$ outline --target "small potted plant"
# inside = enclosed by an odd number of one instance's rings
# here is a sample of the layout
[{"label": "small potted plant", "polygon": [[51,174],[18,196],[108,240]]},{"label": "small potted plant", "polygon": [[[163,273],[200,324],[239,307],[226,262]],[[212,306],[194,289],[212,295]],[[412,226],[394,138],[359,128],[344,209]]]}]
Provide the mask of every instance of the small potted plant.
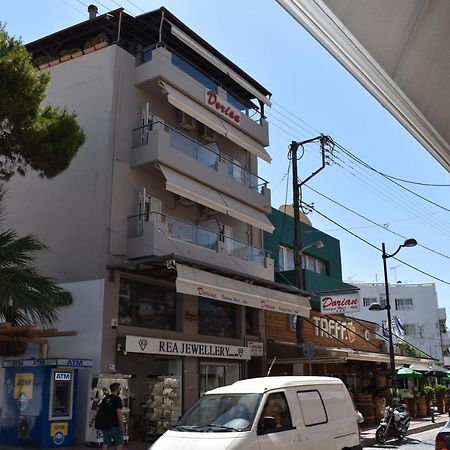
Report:
[{"label": "small potted plant", "polygon": [[61,51],[59,54],[61,62],[64,62],[70,59],[76,58],[82,55],[82,53],[81,49],[77,48],[71,48],[73,49],[69,49]]},{"label": "small potted plant", "polygon": [[85,42],[83,50],[84,54],[88,54],[94,52],[95,50],[95,45],[92,39],[90,39]]},{"label": "small potted plant", "polygon": [[447,389],[446,386],[442,385],[436,385],[435,388],[436,405],[439,413],[444,413],[445,407],[445,398],[447,393]]},{"label": "small potted plant", "polygon": [[44,55],[43,55],[36,57],[33,61],[33,62],[37,67],[38,65],[39,70],[41,70],[49,67],[49,62],[52,58],[48,56]]},{"label": "small potted plant", "polygon": [[427,404],[425,395],[422,387],[421,391],[417,391],[417,412],[418,417],[426,417],[427,413]]},{"label": "small potted plant", "polygon": [[93,40],[96,51],[107,46],[108,44],[108,38],[106,34],[105,33],[101,33],[96,36],[95,36]]},{"label": "small potted plant", "polygon": [[430,415],[431,411],[431,405],[435,398],[435,390],[433,387],[429,386],[424,386],[423,391],[424,396],[425,396],[427,412],[427,415]]}]

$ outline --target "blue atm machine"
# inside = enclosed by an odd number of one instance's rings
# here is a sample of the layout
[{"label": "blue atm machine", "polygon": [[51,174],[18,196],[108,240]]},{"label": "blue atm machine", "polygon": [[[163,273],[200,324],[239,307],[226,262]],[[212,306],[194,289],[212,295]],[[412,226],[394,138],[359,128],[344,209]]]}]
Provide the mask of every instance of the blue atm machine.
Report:
[{"label": "blue atm machine", "polygon": [[27,360],[9,360],[2,362],[5,369],[5,380],[0,428],[0,440],[2,444],[48,448],[71,446],[75,435],[76,411],[76,401],[78,370],[84,367],[92,367],[92,360],[70,359],[31,359]]}]

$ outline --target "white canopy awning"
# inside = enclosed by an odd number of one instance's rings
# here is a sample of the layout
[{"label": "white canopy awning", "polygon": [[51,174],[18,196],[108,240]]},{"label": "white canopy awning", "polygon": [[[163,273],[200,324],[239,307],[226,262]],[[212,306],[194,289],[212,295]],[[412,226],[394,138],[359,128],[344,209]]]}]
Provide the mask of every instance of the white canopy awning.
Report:
[{"label": "white canopy awning", "polygon": [[197,269],[177,263],[176,291],[181,293],[208,298],[270,311],[296,315],[304,317],[309,317],[310,313],[309,297],[292,294],[248,283]]},{"label": "white canopy awning", "polygon": [[273,103],[265,96],[224,63],[199,44],[173,24],[171,24],[171,33],[199,54],[224,73],[228,75],[237,83],[246,90],[254,95],[259,100],[270,107]]},{"label": "white canopy awning", "polygon": [[160,168],[166,180],[166,186],[167,190],[186,198],[201,204],[207,207],[228,215],[272,234],[274,228],[272,224],[264,213],[256,209],[215,190],[180,173],[160,164]]},{"label": "white canopy awning", "polygon": [[224,136],[256,156],[270,163],[272,159],[268,153],[262,145],[232,125],[223,120],[203,106],[199,104],[177,89],[165,81],[160,80],[159,84],[163,90],[167,93],[169,103],[193,117],[197,120],[221,135]]}]

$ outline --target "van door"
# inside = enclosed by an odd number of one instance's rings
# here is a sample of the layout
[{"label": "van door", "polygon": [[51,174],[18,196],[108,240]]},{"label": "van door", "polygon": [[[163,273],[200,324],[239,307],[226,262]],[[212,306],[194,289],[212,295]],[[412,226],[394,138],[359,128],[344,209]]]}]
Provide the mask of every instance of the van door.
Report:
[{"label": "van door", "polygon": [[[260,450],[287,449],[297,449],[299,442],[297,431],[294,425],[286,397],[284,392],[276,392],[268,395],[262,408],[258,423],[257,434],[258,445]],[[269,428],[264,426],[264,418],[271,417],[273,426]]]}]

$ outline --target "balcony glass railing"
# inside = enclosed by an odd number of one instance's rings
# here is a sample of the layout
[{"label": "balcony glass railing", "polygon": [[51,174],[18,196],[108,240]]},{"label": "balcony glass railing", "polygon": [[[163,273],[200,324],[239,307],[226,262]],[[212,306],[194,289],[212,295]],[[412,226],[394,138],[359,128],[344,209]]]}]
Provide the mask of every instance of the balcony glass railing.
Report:
[{"label": "balcony glass railing", "polygon": [[[163,46],[172,53],[170,60],[171,64],[178,68],[188,76],[192,78],[207,88],[216,91],[218,85],[222,84],[210,76],[190,62],[168,46],[162,43],[157,43],[143,50],[141,54],[138,58],[138,65],[146,63],[152,60],[153,52],[158,47]],[[227,96],[227,100],[244,114],[257,123],[261,123],[261,114],[257,106],[252,104],[252,102],[246,102],[228,91]],[[253,105],[250,107],[246,105]]]},{"label": "balcony glass railing", "polygon": [[237,258],[258,263],[263,265],[265,258],[270,258],[271,254],[267,251],[252,245],[247,244],[214,231],[202,227],[164,214],[153,212],[150,212],[139,215],[128,217],[128,237],[132,238],[143,236],[146,222],[154,221],[167,224],[167,233],[169,237],[186,242],[212,250],[218,251],[219,247],[219,243],[223,243],[226,252],[231,255]]},{"label": "balcony glass railing", "polygon": [[171,127],[161,122],[153,122],[145,126],[138,128],[132,130],[132,147],[134,148],[148,144],[150,133],[157,128],[162,129],[169,134],[169,138],[171,147],[178,151],[208,167],[215,169],[218,162],[223,161],[226,165],[226,174],[235,181],[251,189],[261,192],[263,186],[267,187],[268,182],[245,169],[231,160],[217,153],[213,150],[201,144]]}]

